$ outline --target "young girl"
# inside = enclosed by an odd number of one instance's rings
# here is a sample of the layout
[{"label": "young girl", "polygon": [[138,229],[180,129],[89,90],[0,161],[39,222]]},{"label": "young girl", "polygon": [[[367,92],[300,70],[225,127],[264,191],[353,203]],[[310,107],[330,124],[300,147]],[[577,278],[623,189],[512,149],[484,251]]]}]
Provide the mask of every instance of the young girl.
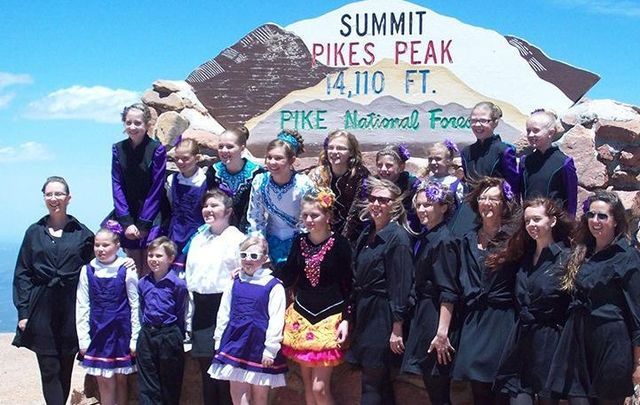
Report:
[{"label": "young girl", "polygon": [[127,375],[136,371],[134,359],[138,334],[140,327],[138,313],[137,275],[135,269],[126,270],[124,259],[117,256],[120,245],[116,229],[101,228],[96,234],[94,244],[95,259],[82,268],[78,282],[76,302],[76,324],[80,354],[84,356],[81,363],[89,375],[96,376],[100,394],[101,404],[127,404]]},{"label": "young girl", "polygon": [[171,218],[169,226],[168,237],[176,244],[178,251],[173,267],[179,270],[183,270],[186,258],[182,251],[186,244],[200,226],[204,223],[202,213],[202,198],[207,189],[205,171],[197,165],[199,157],[199,147],[196,141],[192,139],[183,139],[176,144],[174,157],[175,163],[180,172],[176,174],[169,175],[165,186],[169,202],[171,206]]},{"label": "young girl", "polygon": [[457,203],[462,202],[464,190],[462,183],[457,177],[451,174],[451,170],[454,165],[453,160],[458,152],[457,145],[448,139],[441,143],[436,143],[427,148],[427,157],[428,165],[423,176],[429,181],[439,183],[444,185],[450,189],[454,195]]},{"label": "young girl", "polygon": [[271,258],[271,262],[277,267],[284,265],[290,250],[294,237],[298,232],[298,224],[300,212],[300,203],[303,196],[313,188],[313,182],[304,174],[296,172],[293,168],[293,164],[297,156],[304,151],[303,140],[298,132],[285,130],[267,145],[266,164],[268,172],[258,174],[253,181],[247,216],[250,232],[260,232],[268,241]]},{"label": "young girl", "polygon": [[342,344],[346,340],[348,332],[348,321],[351,311],[349,303],[352,282],[351,251],[348,240],[339,234],[332,232],[331,223],[335,196],[327,188],[305,195],[302,205],[301,220],[308,232],[297,236],[294,242],[287,262],[279,276],[286,287],[294,286],[295,300],[286,313],[283,346],[283,354],[300,364],[307,405],[335,403],[331,393],[330,384],[333,367],[341,363],[344,355]]},{"label": "young girl", "polygon": [[192,342],[191,357],[196,358],[199,362],[203,383],[203,400],[205,404],[223,404],[231,402],[228,383],[210,379],[207,373],[214,353],[212,344],[216,318],[223,292],[232,281],[231,273],[240,267],[239,252],[239,244],[246,238],[237,228],[229,224],[233,212],[231,197],[219,190],[215,189],[207,192],[202,200],[201,215],[207,226],[200,229],[190,242],[185,271],[187,286],[190,293],[190,307],[188,321],[191,320]]},{"label": "young girl", "polygon": [[369,171],[362,162],[362,156],[357,139],[352,133],[342,130],[335,130],[328,135],[324,142],[324,148],[319,157],[318,166],[308,175],[316,187],[329,187],[336,197],[333,206],[332,215],[333,219],[332,230],[345,236],[350,241],[354,243],[363,227],[358,218],[357,198],[363,192],[362,188],[366,179],[370,175]]},{"label": "young girl", "polygon": [[128,256],[134,259],[139,273],[144,275],[146,250],[148,242],[156,238],[160,232],[160,205],[165,177],[166,155],[166,150],[159,142],[151,139],[147,134],[147,129],[152,116],[149,110],[144,104],[139,103],[123,108],[122,119],[128,138],[113,145],[112,154],[112,186],[114,205],[114,216],[124,230],[124,237],[121,242]]},{"label": "young girl", "polygon": [[417,233],[421,230],[420,224],[412,204],[413,197],[420,182],[418,178],[405,170],[406,162],[410,157],[408,149],[403,145],[394,146],[390,144],[378,152],[376,156],[377,174],[377,178],[388,180],[392,182],[398,186],[403,194],[403,204],[411,230]]},{"label": "young girl", "polygon": [[236,128],[224,131],[221,135],[218,144],[218,156],[220,160],[211,166],[206,174],[208,189],[219,187],[226,187],[232,194],[234,214],[231,219],[231,225],[236,226],[241,232],[246,232],[249,225],[246,218],[252,181],[258,173],[265,172],[263,167],[242,157],[250,133],[245,126],[241,126]]},{"label": "young girl", "polygon": [[269,387],[285,386],[286,363],[280,351],[286,303],[285,293],[282,285],[264,265],[268,260],[268,245],[265,239],[257,234],[248,238],[240,244],[241,273],[224,292],[217,319],[217,323],[214,335],[216,354],[209,372],[212,378],[231,381],[231,396],[235,405],[267,405]]}]

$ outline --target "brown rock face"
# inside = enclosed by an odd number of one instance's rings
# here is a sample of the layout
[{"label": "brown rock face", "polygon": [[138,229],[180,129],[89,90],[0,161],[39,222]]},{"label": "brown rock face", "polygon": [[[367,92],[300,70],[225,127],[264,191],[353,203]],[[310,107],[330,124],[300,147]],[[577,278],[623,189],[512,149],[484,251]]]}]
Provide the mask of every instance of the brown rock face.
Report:
[{"label": "brown rock face", "polygon": [[607,144],[606,144],[599,146],[597,149],[598,159],[605,161],[609,161],[609,162],[614,160],[614,156],[613,153],[615,152],[613,148]]},{"label": "brown rock face", "polygon": [[560,147],[562,151],[573,158],[578,174],[579,185],[587,189],[602,188],[606,186],[608,179],[606,166],[598,160],[595,152],[594,131],[577,125],[564,135],[563,142]]},{"label": "brown rock face", "polygon": [[172,144],[176,138],[185,132],[189,126],[189,121],[184,118],[178,113],[174,111],[169,111],[161,114],[158,118],[154,129],[153,136],[157,139],[164,145]]},{"label": "brown rock face", "polygon": [[207,149],[214,153],[217,153],[219,137],[218,135],[203,130],[188,128],[182,135],[182,139],[193,139],[199,144],[201,148]]},{"label": "brown rock face", "polygon": [[178,94],[174,93],[160,93],[154,90],[150,90],[145,93],[142,97],[142,101],[147,105],[156,108],[159,112],[174,111],[179,111],[185,108],[185,104],[182,98]]},{"label": "brown rock face", "polygon": [[640,167],[640,146],[628,146],[623,148],[620,155],[620,161],[624,166],[635,167],[637,168]]},{"label": "brown rock face", "polygon": [[596,133],[598,138],[605,140],[610,140],[630,144],[640,142],[640,114],[637,120],[622,121],[600,120]]}]

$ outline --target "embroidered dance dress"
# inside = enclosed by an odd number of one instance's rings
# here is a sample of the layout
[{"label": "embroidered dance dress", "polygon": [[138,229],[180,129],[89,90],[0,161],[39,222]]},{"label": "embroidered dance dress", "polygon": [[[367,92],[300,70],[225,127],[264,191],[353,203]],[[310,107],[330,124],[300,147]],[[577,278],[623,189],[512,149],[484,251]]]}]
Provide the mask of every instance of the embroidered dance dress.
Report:
[{"label": "embroidered dance dress", "polygon": [[[502,178],[506,180],[515,195],[519,196],[520,179],[517,166],[515,147],[502,141],[499,135],[494,135],[482,141],[478,140],[474,143],[463,148],[461,152],[462,164],[467,180],[476,180],[486,176]],[[475,213],[467,202],[463,202],[450,222],[449,226],[455,236],[461,238],[467,233],[473,230],[478,226]],[[464,183],[465,195],[470,191],[469,183]]]},{"label": "embroidered dance dress", "polygon": [[520,158],[520,171],[521,175],[523,200],[535,197],[544,197],[559,200],[564,208],[571,216],[575,217],[577,205],[577,190],[578,182],[576,170],[573,159],[565,154],[556,146],[553,146],[543,153],[537,150]]},{"label": "embroidered dance dress", "polygon": [[347,362],[367,368],[384,368],[389,366],[393,355],[389,347],[389,341],[394,321],[407,321],[414,270],[411,248],[411,243],[408,233],[401,225],[394,221],[390,223],[376,234],[373,242],[369,243],[370,233],[375,231],[373,224],[362,234],[357,242],[354,254],[354,269],[355,325],[353,329],[351,346],[346,356]]},{"label": "embroidered dance dress", "polygon": [[507,267],[493,271],[486,268],[484,263],[488,252],[479,248],[476,231],[467,234],[459,243],[460,264],[459,283],[464,306],[459,345],[454,362],[452,373],[453,379],[493,383],[496,374],[502,352],[515,322],[513,295],[515,279],[515,270]]},{"label": "embroidered dance dress", "polygon": [[299,231],[298,227],[302,197],[313,189],[313,184],[306,174],[294,172],[287,184],[279,185],[273,180],[269,172],[257,174],[253,181],[247,216],[250,232],[258,232],[264,235],[268,242],[271,261],[277,267],[285,264],[294,238]]},{"label": "embroidered dance dress", "polygon": [[518,317],[505,345],[494,387],[496,391],[500,391],[516,396],[521,393],[525,393],[543,398],[552,398],[551,393],[544,388],[548,376],[552,358],[566,320],[566,313],[570,299],[569,294],[561,289],[561,279],[565,272],[565,266],[570,251],[563,243],[554,243],[542,251],[537,264],[533,264],[532,254],[523,257],[521,266],[516,275],[515,295],[518,312]]},{"label": "embroidered dance dress", "polygon": [[625,237],[621,236],[605,249],[588,256],[576,275],[575,290],[569,309],[569,317],[562,332],[552,363],[547,383],[548,387],[554,392],[569,396],[582,397],[586,396],[604,399],[619,399],[629,396],[633,393],[632,376],[634,369],[634,347],[640,346],[640,252],[633,247]]},{"label": "embroidered dance dress", "polygon": [[249,226],[247,219],[247,212],[248,208],[252,182],[257,174],[264,172],[264,168],[256,163],[243,158],[244,163],[242,169],[236,173],[230,173],[222,162],[217,162],[208,168],[206,173],[208,190],[223,185],[232,192],[233,208],[234,214],[230,224],[236,226],[241,232],[246,233]]},{"label": "embroidered dance dress", "polygon": [[136,371],[135,360],[131,353],[136,347],[138,333],[140,329],[138,314],[137,276],[136,271],[125,269],[123,258],[117,258],[114,263],[104,264],[94,259],[81,270],[77,294],[76,317],[79,347],[87,351],[81,362],[87,374],[109,378],[116,374],[130,374]]},{"label": "embroidered dance dress", "polygon": [[[224,292],[219,312],[214,336],[216,352],[209,373],[212,378],[273,387],[285,386],[286,361],[280,350],[286,302],[284,289],[279,280],[273,277],[269,269],[258,269],[252,277],[242,273],[234,281],[231,287]],[[264,356],[274,359],[273,364],[267,368],[261,364]]]},{"label": "embroidered dance dress", "polygon": [[[418,242],[416,249],[416,266],[415,283],[416,305],[408,336],[402,368],[404,372],[428,376],[448,376],[450,372],[450,365],[438,365],[436,352],[427,355],[427,351],[438,330],[440,312],[441,303],[450,303],[455,304],[458,300],[457,271],[459,267],[458,260],[458,253],[456,243],[445,223],[441,222],[434,228],[426,232]],[[452,345],[456,347],[454,325],[453,318],[449,328],[449,334]]]},{"label": "embroidered dance dress", "polygon": [[313,244],[306,233],[296,236],[287,262],[282,271],[276,274],[283,282],[286,287],[294,286],[295,294],[294,302],[286,310],[284,336],[282,351],[284,355],[301,364],[312,367],[321,366],[334,366],[340,364],[344,356],[344,352],[335,340],[337,327],[343,319],[349,319],[351,308],[349,302],[352,287],[351,250],[348,240],[339,234],[334,234],[318,245]]},{"label": "embroidered dance dress", "polygon": [[129,138],[113,145],[112,156],[112,185],[114,208],[113,215],[125,231],[130,225],[135,225],[141,231],[149,232],[146,238],[138,240],[131,240],[125,237],[121,238],[122,247],[130,249],[146,249],[147,243],[161,235],[161,222],[160,207],[165,179],[166,151],[163,145],[146,135],[141,143],[135,147]]}]

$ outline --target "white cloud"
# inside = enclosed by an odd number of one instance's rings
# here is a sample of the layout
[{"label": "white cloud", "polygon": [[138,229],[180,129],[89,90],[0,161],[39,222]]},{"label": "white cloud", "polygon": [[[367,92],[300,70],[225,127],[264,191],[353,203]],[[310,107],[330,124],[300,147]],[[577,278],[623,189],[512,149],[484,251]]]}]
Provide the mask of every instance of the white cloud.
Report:
[{"label": "white cloud", "polygon": [[34,81],[31,76],[27,74],[15,74],[4,72],[0,72],[0,89],[10,86],[15,85],[19,85],[30,84]]},{"label": "white cloud", "polygon": [[2,109],[8,106],[11,101],[12,101],[16,94],[14,93],[8,93],[6,94],[0,94],[0,109]]},{"label": "white cloud", "polygon": [[0,163],[34,161],[51,160],[54,156],[44,145],[33,141],[29,141],[19,145],[17,147],[9,146],[0,146]]},{"label": "white cloud", "polygon": [[120,121],[120,113],[125,106],[139,101],[139,94],[133,91],[121,89],[112,89],[102,86],[87,87],[75,85],[74,86],[58,90],[41,99],[29,103],[25,114],[26,118],[41,119],[58,119],[91,120],[104,123],[116,123]]},{"label": "white cloud", "polygon": [[640,5],[637,1],[625,0],[555,0],[555,3],[560,5],[584,10],[594,14],[613,15],[628,17],[640,17]]}]

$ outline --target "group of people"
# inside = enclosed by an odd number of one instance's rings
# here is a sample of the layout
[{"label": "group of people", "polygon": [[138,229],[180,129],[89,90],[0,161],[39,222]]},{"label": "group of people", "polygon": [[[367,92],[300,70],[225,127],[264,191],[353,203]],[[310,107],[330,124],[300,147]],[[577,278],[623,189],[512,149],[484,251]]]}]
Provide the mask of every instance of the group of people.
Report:
[{"label": "group of people", "polygon": [[[102,404],[127,403],[126,375],[137,371],[140,404],[179,403],[187,344],[200,367],[204,404],[267,404],[269,389],[286,385],[287,359],[300,365],[307,405],[333,404],[331,377],[333,367],[346,361],[362,370],[361,404],[395,404],[391,369],[422,376],[432,404],[451,404],[450,380],[469,380],[475,404],[556,404],[565,397],[572,404],[621,404],[640,381],[640,252],[632,245],[623,205],[614,191],[596,191],[585,200],[579,222],[574,219],[577,209],[577,174],[572,160],[552,144],[562,130],[553,111],[535,110],[528,119],[526,133],[532,151],[517,160],[515,149],[494,133],[502,114],[495,104],[482,101],[471,110],[470,123],[476,141],[460,150],[451,142],[436,143],[426,150],[428,166],[414,175],[405,169],[410,152],[402,145],[387,146],[376,154],[376,174],[365,168],[356,136],[342,129],[331,132],[326,138],[316,167],[304,174],[293,169],[294,161],[304,150],[304,139],[295,131],[283,131],[267,145],[264,166],[242,157],[250,133],[243,127],[227,130],[219,137],[218,162],[208,168],[198,166],[199,150],[195,140],[179,139],[172,156],[179,171],[166,176],[167,149],[147,135],[151,114],[143,103],[125,107],[122,117],[127,138],[113,146],[112,173],[114,208],[95,235],[66,211],[72,195],[63,177],[49,177],[42,188],[48,214],[27,230],[16,264],[13,298],[19,315],[14,344],[36,352],[47,404],[65,404],[76,354],[87,373],[97,377]],[[453,175],[458,157],[465,176]],[[128,257],[117,256],[121,247]]]}]

